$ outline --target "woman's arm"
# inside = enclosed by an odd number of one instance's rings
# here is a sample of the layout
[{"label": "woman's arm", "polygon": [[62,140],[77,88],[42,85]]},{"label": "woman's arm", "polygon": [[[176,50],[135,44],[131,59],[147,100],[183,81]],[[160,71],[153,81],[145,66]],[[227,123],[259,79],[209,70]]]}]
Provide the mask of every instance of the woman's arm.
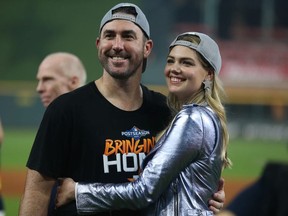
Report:
[{"label": "woman's arm", "polygon": [[[77,187],[77,183],[75,183],[72,178],[61,179],[60,187],[58,187],[57,197],[56,202],[56,207],[59,207],[68,203],[74,200],[75,200],[75,188]],[[222,208],[223,208],[225,200],[224,182],[225,182],[223,178],[219,180],[219,186],[218,191],[214,194],[212,199],[209,202],[209,206],[210,210],[212,210],[214,214],[219,213]]]},{"label": "woman's arm", "polygon": [[145,167],[142,173],[136,181],[128,183],[116,184],[106,184],[94,183],[92,184],[78,183],[76,194],[76,203],[78,211],[82,213],[98,212],[113,209],[121,209],[125,208],[132,209],[138,209],[143,208],[156,201],[174,179],[178,176],[181,171],[197,158],[199,151],[202,147],[203,135],[203,128],[201,116],[197,111],[195,114],[189,112],[181,111],[175,118],[170,127],[164,134],[150,154],[147,157],[149,161]]},{"label": "woman's arm", "polygon": [[[178,176],[181,171],[197,158],[199,151],[202,147],[203,131],[202,121],[198,119],[201,118],[199,114],[191,115],[183,112],[178,114],[168,130],[162,137],[157,145],[147,157],[149,160],[142,173],[135,182],[118,184],[108,184],[92,183],[94,184],[78,183],[76,190],[76,202],[78,211],[87,213],[92,212],[98,212],[111,209],[119,209],[123,208],[136,209],[143,208],[156,201],[159,197],[167,188],[170,183]],[[68,199],[62,199],[65,195],[63,196],[58,196],[58,206],[66,201],[69,201],[71,197]],[[69,193],[67,189],[63,190],[73,196],[74,192],[73,190],[74,186],[73,182]]]}]

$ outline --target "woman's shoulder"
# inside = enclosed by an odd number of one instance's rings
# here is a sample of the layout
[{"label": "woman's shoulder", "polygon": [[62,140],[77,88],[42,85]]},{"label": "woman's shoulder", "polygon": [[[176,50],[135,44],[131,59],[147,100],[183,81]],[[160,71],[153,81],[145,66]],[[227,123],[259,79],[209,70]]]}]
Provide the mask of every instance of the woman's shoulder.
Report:
[{"label": "woman's shoulder", "polygon": [[213,109],[210,106],[206,105],[201,105],[193,103],[191,104],[183,105],[183,106],[182,110],[191,111],[189,112],[198,113],[212,113],[210,114],[214,113]]},{"label": "woman's shoulder", "polygon": [[188,105],[183,105],[183,107],[181,111],[180,110],[179,115],[184,115],[188,116],[193,119],[199,121],[203,121],[203,119],[208,119],[206,118],[215,119],[216,117],[216,116],[213,110],[207,105],[191,104],[186,104]]}]

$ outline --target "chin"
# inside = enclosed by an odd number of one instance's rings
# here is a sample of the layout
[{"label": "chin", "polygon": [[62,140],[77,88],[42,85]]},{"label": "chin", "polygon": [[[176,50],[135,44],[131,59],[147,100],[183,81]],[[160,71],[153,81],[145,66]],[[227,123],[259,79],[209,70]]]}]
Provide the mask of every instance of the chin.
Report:
[{"label": "chin", "polygon": [[174,86],[169,86],[168,89],[170,93],[177,94],[178,93],[179,95],[179,88]]}]

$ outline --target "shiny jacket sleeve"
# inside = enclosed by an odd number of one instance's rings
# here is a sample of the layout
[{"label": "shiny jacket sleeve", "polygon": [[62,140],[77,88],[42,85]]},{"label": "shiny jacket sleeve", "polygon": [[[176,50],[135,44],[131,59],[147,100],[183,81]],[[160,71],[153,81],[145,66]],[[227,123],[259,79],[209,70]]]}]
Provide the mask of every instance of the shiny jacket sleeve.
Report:
[{"label": "shiny jacket sleeve", "polygon": [[78,213],[98,212],[113,209],[115,210],[124,208],[133,209],[143,208],[156,201],[160,196],[168,187],[171,182],[176,178],[181,171],[185,171],[185,167],[197,159],[202,153],[204,132],[205,118],[210,118],[206,113],[199,111],[199,107],[189,106],[181,110],[175,117],[170,126],[158,142],[154,149],[149,153],[145,159],[147,161],[142,173],[137,180],[133,182],[117,184],[108,184],[94,183],[88,184],[82,183],[78,183],[76,189],[76,202]]}]

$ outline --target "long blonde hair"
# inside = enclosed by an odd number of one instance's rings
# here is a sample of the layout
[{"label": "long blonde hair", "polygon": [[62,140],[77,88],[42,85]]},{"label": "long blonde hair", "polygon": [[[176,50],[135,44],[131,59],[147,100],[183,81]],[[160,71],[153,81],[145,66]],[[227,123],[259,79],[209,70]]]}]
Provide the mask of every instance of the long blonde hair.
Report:
[{"label": "long blonde hair", "polygon": [[[204,89],[204,83],[197,93],[193,95],[185,101],[179,101],[175,95],[169,93],[167,99],[168,105],[172,111],[173,117],[181,110],[183,105],[193,103],[198,104],[202,104],[202,105],[206,104],[213,109],[217,116],[219,117],[222,128],[222,132],[223,136],[222,138],[223,142],[223,148],[221,153],[221,157],[224,161],[223,168],[232,166],[232,163],[228,157],[227,152],[227,148],[229,141],[229,135],[227,125],[227,121],[225,109],[222,103],[226,98],[226,95],[221,81],[218,76],[214,73],[214,69],[202,55],[196,51],[197,56],[201,63],[204,68],[208,71],[213,72],[213,79],[211,89]],[[189,41],[196,44],[200,44],[200,37],[193,35],[185,35],[178,39]]]}]

